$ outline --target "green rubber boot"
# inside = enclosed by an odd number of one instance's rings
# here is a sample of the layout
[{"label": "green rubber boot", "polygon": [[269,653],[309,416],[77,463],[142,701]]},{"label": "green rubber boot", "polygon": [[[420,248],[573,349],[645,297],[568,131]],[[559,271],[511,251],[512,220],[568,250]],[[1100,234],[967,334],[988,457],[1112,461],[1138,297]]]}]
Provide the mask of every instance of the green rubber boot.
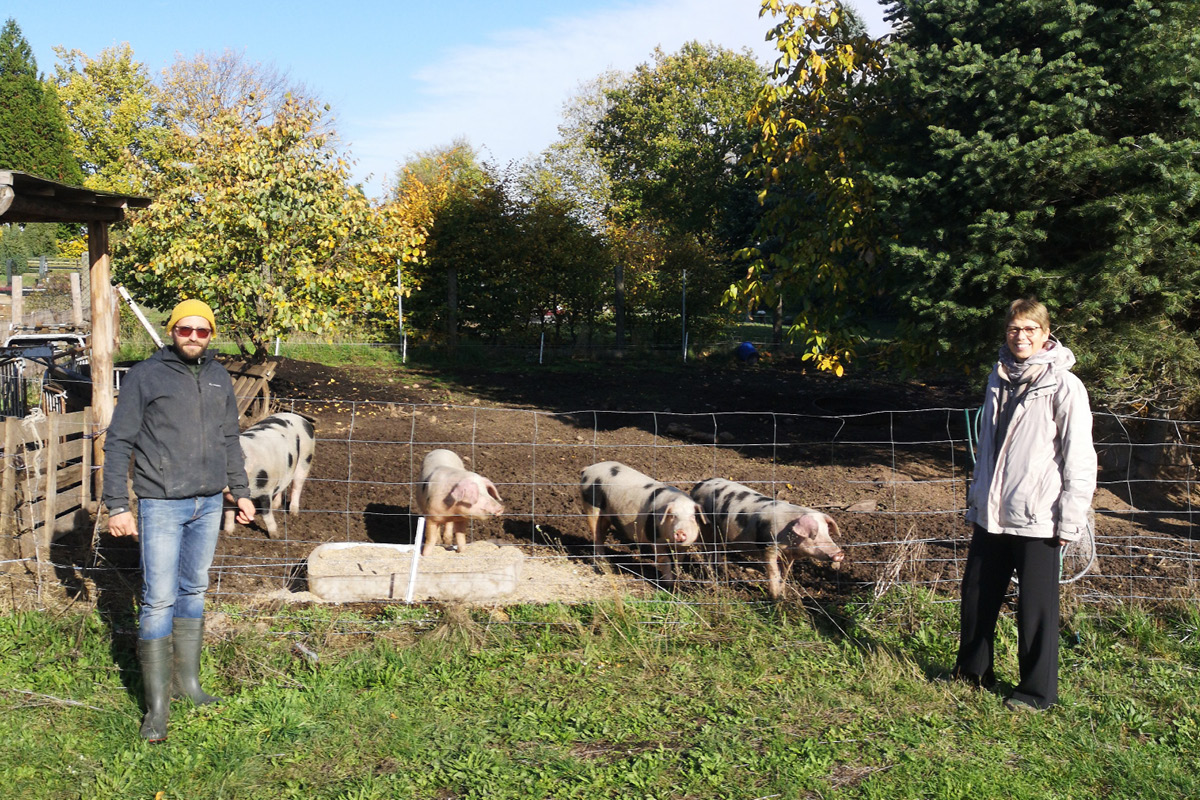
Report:
[{"label": "green rubber boot", "polygon": [[140,663],[146,708],[146,712],[140,730],[141,737],[153,743],[162,742],[167,738],[167,730],[173,669],[172,648],[172,636],[167,636],[153,640],[137,640],[137,654]]},{"label": "green rubber boot", "polygon": [[173,622],[174,660],[174,697],[187,698],[197,705],[202,705],[220,702],[220,698],[205,693],[199,685],[200,657],[203,643],[204,625],[203,618],[191,619],[175,618]]}]

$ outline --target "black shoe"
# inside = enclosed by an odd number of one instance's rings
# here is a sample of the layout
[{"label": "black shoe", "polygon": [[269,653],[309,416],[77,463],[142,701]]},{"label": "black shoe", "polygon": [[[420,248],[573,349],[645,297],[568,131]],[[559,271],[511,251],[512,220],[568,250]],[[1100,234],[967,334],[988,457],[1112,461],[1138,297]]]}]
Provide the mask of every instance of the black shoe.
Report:
[{"label": "black shoe", "polygon": [[997,682],[995,676],[990,670],[982,675],[978,675],[966,672],[956,667],[951,674],[951,678],[968,684],[976,688],[986,690],[990,690],[995,687]]},{"label": "black shoe", "polygon": [[1010,696],[1003,701],[1004,708],[1012,712],[1037,712],[1041,710],[1036,706],[1022,700]]}]

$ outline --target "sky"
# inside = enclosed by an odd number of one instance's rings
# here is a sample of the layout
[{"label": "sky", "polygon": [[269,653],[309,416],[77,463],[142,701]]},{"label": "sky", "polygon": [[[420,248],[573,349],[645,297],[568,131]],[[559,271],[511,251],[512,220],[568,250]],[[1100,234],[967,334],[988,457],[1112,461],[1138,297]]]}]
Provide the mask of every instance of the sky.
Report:
[{"label": "sky", "polygon": [[[0,0],[0,17],[15,19],[33,50],[41,74],[53,75],[58,45],[95,57],[105,48],[128,41],[135,55],[156,77],[179,56],[237,50],[249,61],[273,65],[330,106],[342,146],[354,163],[353,174],[372,196],[382,196],[398,167],[414,155],[466,138],[484,158],[501,166],[539,152],[556,140],[563,106],[588,81],[608,70],[628,71],[649,60],[656,46],[670,54],[692,39],[739,51],[747,48],[765,65],[775,60],[765,35],[773,23],[758,16],[760,0],[459,0],[345,0],[339,5],[326,2],[259,0],[145,0],[102,4],[72,0]],[[875,0],[850,0],[875,36],[888,32],[883,6]]]}]

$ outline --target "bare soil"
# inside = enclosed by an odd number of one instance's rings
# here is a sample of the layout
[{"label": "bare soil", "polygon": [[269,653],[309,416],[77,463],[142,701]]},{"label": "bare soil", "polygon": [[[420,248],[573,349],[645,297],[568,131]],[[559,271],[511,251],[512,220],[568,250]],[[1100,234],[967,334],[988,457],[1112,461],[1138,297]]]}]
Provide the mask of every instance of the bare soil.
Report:
[{"label": "bare soil", "polygon": [[[507,510],[501,518],[475,523],[470,539],[521,547],[526,554],[522,585],[510,602],[571,602],[621,594],[647,594],[656,588],[650,558],[612,540],[597,550],[588,539],[576,489],[580,469],[598,461],[616,459],[685,490],[706,477],[723,476],[803,505],[825,510],[836,519],[848,563],[840,570],[812,562],[797,563],[790,580],[794,596],[829,599],[875,594],[897,583],[921,584],[954,598],[970,532],[961,518],[970,461],[963,410],[978,404],[977,391],[966,385],[836,379],[806,372],[800,365],[695,364],[667,369],[610,362],[563,369],[530,366],[512,371],[339,368],[283,358],[271,387],[277,407],[314,418],[318,439],[314,466],[297,516],[276,515],[280,531],[270,540],[258,521],[221,538],[210,592],[219,601],[255,603],[270,598],[307,599],[304,562],[315,545],[331,541],[413,542],[416,526],[411,489],[426,451],[446,446],[498,485]],[[1166,511],[1147,530],[1144,517],[1103,512],[1132,511],[1131,498],[1102,487],[1096,498],[1101,573],[1087,576],[1070,590],[1105,597],[1171,597],[1193,593],[1196,550],[1185,512],[1160,497]],[[101,535],[94,554],[79,540],[62,542],[57,560],[76,564],[61,576],[68,585],[89,577],[124,595],[138,579],[136,546]],[[685,559],[681,593],[709,591],[713,585],[751,600],[766,597],[762,571],[739,564],[714,570],[697,559]],[[121,585],[86,566],[117,567]],[[1149,534],[1158,546],[1140,547]],[[1185,558],[1160,555],[1184,549]]]}]

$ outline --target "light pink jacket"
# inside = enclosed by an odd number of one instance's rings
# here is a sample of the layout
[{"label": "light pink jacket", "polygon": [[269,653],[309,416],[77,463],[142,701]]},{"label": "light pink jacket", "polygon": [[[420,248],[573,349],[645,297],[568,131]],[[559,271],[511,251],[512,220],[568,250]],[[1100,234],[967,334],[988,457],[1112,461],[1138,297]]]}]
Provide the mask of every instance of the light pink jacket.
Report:
[{"label": "light pink jacket", "polygon": [[1097,458],[1092,439],[1092,420],[1087,393],[1081,381],[1069,371],[1076,361],[1069,349],[1052,339],[1052,346],[1029,359],[1029,365],[1046,364],[1046,370],[1030,385],[1013,414],[1004,441],[997,448],[994,440],[1001,396],[1001,364],[997,364],[987,383],[975,468],[968,499],[967,520],[992,532],[1039,538],[1079,539],[1086,529],[1097,477]]}]

